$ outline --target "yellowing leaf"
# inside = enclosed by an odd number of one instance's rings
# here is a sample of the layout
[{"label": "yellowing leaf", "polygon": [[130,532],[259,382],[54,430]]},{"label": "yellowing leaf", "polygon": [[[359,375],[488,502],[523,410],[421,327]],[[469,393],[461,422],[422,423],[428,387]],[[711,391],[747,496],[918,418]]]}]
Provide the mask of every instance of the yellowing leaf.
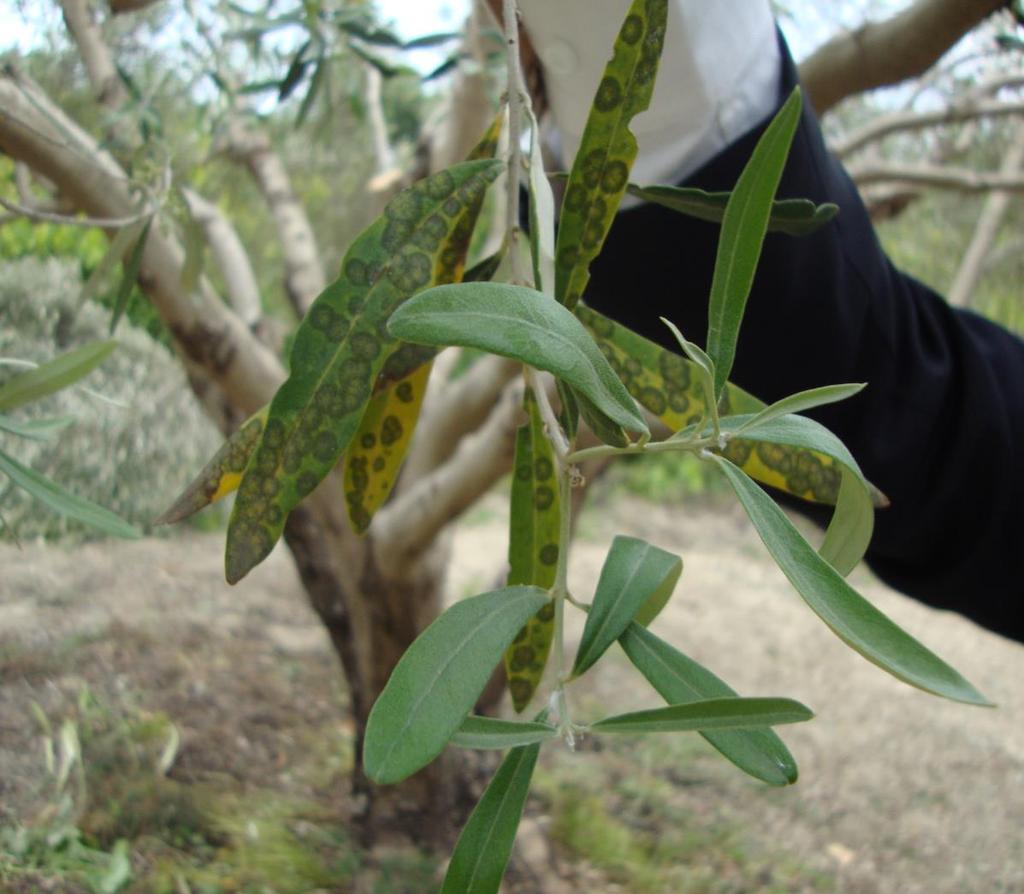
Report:
[{"label": "yellowing leaf", "polygon": [[368,528],[376,511],[386,500],[392,490],[412,437],[422,404],[431,368],[430,363],[420,366],[405,377],[387,387],[371,399],[344,459],[344,489],[350,518],[355,529],[361,533]]},{"label": "yellowing leaf", "polygon": [[[560,500],[555,459],[551,445],[546,437],[535,398],[529,389],[524,400],[530,421],[517,432],[512,488],[508,586],[528,584],[547,589],[553,585],[560,544]],[[548,603],[525,624],[505,653],[505,668],[514,708],[518,713],[527,706],[541,680],[550,650],[554,628],[553,603]]]}]

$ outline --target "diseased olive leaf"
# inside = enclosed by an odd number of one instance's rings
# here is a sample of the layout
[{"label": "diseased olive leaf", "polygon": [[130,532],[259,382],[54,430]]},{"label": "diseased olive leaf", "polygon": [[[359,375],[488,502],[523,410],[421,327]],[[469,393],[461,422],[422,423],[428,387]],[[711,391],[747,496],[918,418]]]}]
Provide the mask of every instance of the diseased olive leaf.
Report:
[{"label": "diseased olive leaf", "polygon": [[456,165],[406,189],[389,202],[383,215],[360,235],[347,252],[340,277],[318,297],[297,330],[290,358],[290,375],[273,398],[260,440],[245,470],[227,532],[226,575],[229,582],[236,582],[267,555],[281,535],[287,514],[320,483],[349,444],[359,424],[377,378],[397,344],[386,329],[388,316],[410,296],[433,283],[453,280],[465,256],[449,250],[451,238],[468,240],[470,234],[459,232],[473,223],[465,214],[503,169],[499,161],[472,161]]},{"label": "diseased olive leaf", "polygon": [[541,722],[512,721],[475,715],[468,715],[449,742],[457,747],[479,749],[502,749],[533,744],[555,737],[558,733],[557,729],[549,724]]},{"label": "diseased olive leaf", "polygon": [[369,715],[364,742],[364,765],[368,778],[382,784],[400,781],[432,761],[461,725],[483,689],[498,659],[525,621],[549,601],[549,593],[536,587],[520,586],[494,591],[460,601],[443,613],[412,643],[399,661]]},{"label": "diseased olive leaf", "polygon": [[[709,192],[696,188],[655,185],[646,187],[631,183],[626,187],[629,194],[646,202],[653,203],[708,222],[721,223],[731,192]],[[811,234],[833,219],[839,210],[837,205],[828,202],[818,205],[808,199],[783,199],[772,201],[767,228],[767,232],[778,232],[793,236],[799,236]]]},{"label": "diseased olive leaf", "polygon": [[913,686],[949,699],[977,705],[989,705],[988,701],[958,672],[900,628],[853,589],[831,565],[820,557],[804,539],[779,507],[749,478],[731,462],[714,454],[707,454],[709,460],[718,466],[730,483],[772,557],[810,608],[850,647],[887,672]]},{"label": "diseased olive leaf", "polygon": [[[692,363],[580,303],[575,313],[588,329],[613,369],[636,400],[674,432],[696,424],[707,415],[698,368]],[[724,454],[757,481],[809,501],[833,505],[838,501],[842,471],[831,457],[784,445],[767,446],[733,437]],[[722,403],[723,413],[758,414],[766,404],[729,382]],[[872,501],[877,508],[888,504],[884,497],[872,486]]]},{"label": "diseased olive leaf", "polygon": [[405,378],[390,385],[371,399],[344,457],[344,491],[350,519],[356,531],[362,533],[369,527],[374,514],[390,495],[411,440],[418,419],[431,369],[431,363],[420,366]]},{"label": "diseased olive leaf", "polygon": [[632,622],[638,611],[665,586],[674,587],[682,571],[682,562],[679,557],[639,539],[620,535],[615,537],[602,568],[592,604],[588,614],[571,675],[576,678],[591,667]]},{"label": "diseased olive leaf", "polygon": [[561,378],[589,400],[612,421],[632,431],[647,433],[647,426],[638,407],[583,326],[569,311],[536,290],[504,283],[468,283],[430,288],[404,304],[392,314],[388,327],[393,336],[419,343],[473,347],[516,359]]},{"label": "diseased olive leaf", "polygon": [[225,441],[200,473],[185,489],[172,505],[153,522],[157,525],[172,524],[185,519],[237,489],[246,466],[262,434],[269,409],[267,405],[248,419]]},{"label": "diseased olive leaf", "polygon": [[626,188],[631,168],[637,154],[637,141],[628,126],[634,116],[648,108],[661,55],[667,20],[667,0],[633,0],[616,40],[613,57],[607,65],[597,90],[569,177],[562,205],[556,245],[556,299],[570,309],[574,308],[584,291],[589,278],[589,266],[600,251]]},{"label": "diseased olive leaf", "polygon": [[507,755],[463,828],[451,858],[440,894],[497,894],[512,850],[516,833],[526,801],[533,772],[539,753],[539,743],[514,749]]},{"label": "diseased olive leaf", "polygon": [[800,90],[797,86],[761,136],[730,196],[723,218],[709,300],[706,351],[715,364],[715,395],[721,395],[732,369],[739,330],[767,228],[772,202],[786,162],[790,145],[800,119],[802,102]]},{"label": "diseased olive leaf", "polygon": [[[682,653],[635,622],[619,638],[619,642],[631,662],[669,704],[684,704],[703,699],[733,697],[738,694],[710,671]],[[798,775],[796,762],[786,746],[773,731],[767,728],[738,730],[700,733],[703,737],[725,757],[745,772],[771,785],[781,786],[795,783]]]},{"label": "diseased olive leaf", "polygon": [[596,733],[645,733],[757,728],[812,720],[813,713],[805,706],[791,699],[783,698],[750,698],[728,697],[700,700],[683,704],[607,717],[591,725],[590,730]]},{"label": "diseased olive leaf", "polygon": [[[543,423],[532,390],[527,388],[524,400],[529,422],[517,431],[511,493],[508,585],[533,585],[547,590],[553,585],[560,546],[560,500],[555,459],[551,445],[544,433]],[[554,606],[548,602],[519,632],[504,657],[508,686],[515,711],[521,712],[528,704],[541,680],[550,650],[554,627]]]}]

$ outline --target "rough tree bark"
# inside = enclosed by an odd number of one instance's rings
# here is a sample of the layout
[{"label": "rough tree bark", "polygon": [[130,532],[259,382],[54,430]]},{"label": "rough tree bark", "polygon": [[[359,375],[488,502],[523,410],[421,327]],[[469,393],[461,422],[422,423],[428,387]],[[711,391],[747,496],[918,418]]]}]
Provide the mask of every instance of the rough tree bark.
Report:
[{"label": "rough tree bark", "polygon": [[990,15],[1007,5],[1006,0],[917,0],[905,10],[883,22],[865,24],[854,30],[840,34],[823,45],[800,65],[800,79],[817,113],[823,114],[846,97],[877,87],[894,84],[923,73],[959,38]]}]

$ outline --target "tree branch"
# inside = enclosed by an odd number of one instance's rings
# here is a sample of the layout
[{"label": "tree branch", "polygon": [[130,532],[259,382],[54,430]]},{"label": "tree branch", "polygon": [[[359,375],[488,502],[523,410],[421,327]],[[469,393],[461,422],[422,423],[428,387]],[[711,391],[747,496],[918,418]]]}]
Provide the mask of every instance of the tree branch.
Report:
[{"label": "tree branch", "polygon": [[[184,295],[179,285],[185,253],[174,237],[154,227],[147,239],[138,282],[167,324],[185,355],[205,370],[239,409],[249,414],[265,404],[283,379],[284,371],[274,355],[258,341],[240,319],[220,301],[207,282],[201,281],[194,296]],[[76,209],[95,219],[123,219],[136,213],[137,201],[126,173],[92,138],[50,101],[40,88],[24,76],[9,69],[0,78],[0,150],[48,178]]]},{"label": "tree branch", "polygon": [[[996,190],[989,195],[979,216],[970,242],[947,294],[948,303],[958,306],[966,307],[971,305],[974,292],[985,269],[985,262],[995,242],[999,229],[1010,205],[1012,194],[1004,190]],[[1007,151],[1000,168],[1000,174],[1007,177],[1024,175],[1024,122],[1018,122],[1013,141]]]},{"label": "tree branch", "polygon": [[838,156],[843,158],[892,133],[954,123],[986,117],[1019,114],[1024,112],[1024,100],[1005,101],[991,101],[955,105],[943,110],[931,112],[900,112],[880,116],[859,129],[832,144],[830,148]]},{"label": "tree branch", "polygon": [[202,230],[215,264],[222,276],[229,303],[245,324],[251,329],[255,329],[261,321],[262,311],[258,283],[248,255],[235,228],[213,203],[208,201],[189,188],[183,188],[182,193],[194,220]]},{"label": "tree branch", "polygon": [[800,79],[811,102],[820,116],[846,97],[877,87],[895,84],[922,73],[964,34],[987,17],[1006,5],[1005,0],[917,0],[911,6],[891,18],[879,23],[868,23],[855,30],[838,35],[814,52],[800,67]]},{"label": "tree branch", "polygon": [[95,90],[98,101],[104,106],[112,109],[121,106],[128,98],[128,93],[117,72],[99,27],[94,20],[88,0],[59,0],[66,26],[79,50],[90,82]]},{"label": "tree branch", "polygon": [[441,529],[477,500],[510,468],[513,459],[515,430],[522,418],[522,382],[517,380],[507,386],[482,427],[470,436],[463,439],[456,452],[443,464],[431,473],[414,481],[409,489],[378,512],[372,530],[377,562],[381,568],[404,568],[434,541]]},{"label": "tree branch", "polygon": [[226,147],[228,156],[246,165],[269,207],[281,245],[285,264],[285,291],[298,316],[303,316],[326,285],[326,278],[310,220],[293,189],[290,177],[280,157],[273,148],[267,135],[249,128],[236,118],[228,127]]},{"label": "tree branch", "polygon": [[999,172],[978,172],[970,169],[923,164],[911,165],[877,163],[848,167],[849,174],[859,187],[881,182],[892,182],[969,192],[984,192],[994,190],[1006,190],[1012,192],[1024,192],[1024,174],[1007,175]]}]

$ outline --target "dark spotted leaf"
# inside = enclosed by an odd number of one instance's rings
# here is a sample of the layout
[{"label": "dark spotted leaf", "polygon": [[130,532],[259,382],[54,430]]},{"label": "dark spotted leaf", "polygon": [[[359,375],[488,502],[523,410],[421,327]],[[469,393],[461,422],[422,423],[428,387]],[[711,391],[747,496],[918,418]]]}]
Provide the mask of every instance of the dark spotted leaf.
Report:
[{"label": "dark spotted leaf", "polygon": [[667,17],[667,0],[633,0],[615,43],[613,56],[607,65],[597,90],[569,177],[562,205],[556,245],[556,299],[571,309],[577,304],[588,282],[590,264],[600,251],[626,188],[631,168],[637,154],[637,142],[628,125],[634,116],[648,107],[663,46]]},{"label": "dark spotted leaf", "polygon": [[638,408],[585,329],[569,311],[536,290],[503,283],[473,283],[430,288],[407,302],[392,315],[388,328],[395,337],[426,344],[473,347],[516,359],[561,378],[589,400],[612,421],[632,431],[647,432],[646,424]]},{"label": "dark spotted leaf", "polygon": [[200,473],[186,488],[171,506],[154,521],[155,525],[172,524],[185,519],[237,489],[246,466],[262,434],[269,409],[267,405],[243,423],[218,450]]},{"label": "dark spotted leaf", "polygon": [[465,748],[482,749],[502,749],[538,743],[557,736],[557,729],[549,724],[541,722],[512,721],[474,715],[469,715],[463,722],[450,741],[452,745]]},{"label": "dark spotted leaf", "polygon": [[591,725],[590,730],[596,733],[647,733],[755,728],[808,721],[814,714],[799,702],[785,698],[751,698],[729,697],[702,700],[660,708],[629,713],[605,718]]},{"label": "dark spotted leaf", "polygon": [[617,535],[614,540],[602,568],[592,604],[588,614],[572,672],[573,677],[579,676],[595,663],[632,622],[637,613],[651,598],[667,587],[670,593],[682,571],[682,560],[677,556],[636,538]]},{"label": "dark spotted leaf", "polygon": [[371,398],[344,458],[344,487],[349,516],[357,532],[363,533],[369,526],[374,514],[390,495],[415,430],[431,369],[430,363],[420,366],[406,377],[390,385]]},{"label": "dark spotted leaf", "polygon": [[536,744],[513,749],[505,758],[462,830],[444,879],[441,894],[497,894],[513,847],[516,832],[526,801],[540,746]]},{"label": "dark spotted leaf", "polygon": [[721,395],[733,366],[737,338],[767,228],[772,203],[801,113],[801,94],[798,86],[761,136],[730,197],[723,218],[709,301],[709,319],[706,349],[715,366],[715,395]]},{"label": "dark spotted leaf", "polygon": [[400,781],[432,761],[461,725],[483,689],[497,661],[522,625],[550,599],[547,592],[535,587],[520,586],[493,591],[458,602],[437,618],[413,643],[399,661],[369,715],[364,743],[364,765],[368,778],[381,784]]},{"label": "dark spotted leaf", "polygon": [[[711,672],[638,624],[633,622],[619,638],[619,642],[631,662],[669,704],[685,704],[704,699],[733,697],[738,694]],[[798,774],[795,760],[781,739],[768,728],[754,729],[700,733],[703,737],[725,757],[746,773],[771,785],[782,786],[796,782]]]},{"label": "dark spotted leaf", "polygon": [[[576,315],[585,324],[612,366],[636,400],[674,432],[696,423],[706,416],[706,401],[702,390],[699,370],[693,363],[581,304],[576,309]],[[842,473],[831,457],[817,454],[801,459],[808,452],[798,448],[781,445],[769,450],[734,439],[727,450],[729,458],[755,479],[778,489],[810,501],[834,505],[838,499]],[[729,382],[723,402],[723,412],[755,414],[765,408],[764,403]],[[823,470],[814,476],[814,486],[798,475],[791,485],[789,478],[796,469],[816,464]],[[875,506],[885,505],[884,499],[872,489]]]},{"label": "dark spotted leaf", "polygon": [[386,207],[384,215],[359,236],[344,257],[341,276],[318,297],[297,331],[290,357],[290,374],[273,399],[260,440],[243,475],[227,533],[226,570],[230,583],[239,580],[271,551],[281,534],[287,514],[320,483],[349,444],[358,427],[378,375],[398,344],[388,333],[386,323],[393,310],[420,289],[456,278],[465,253],[450,250],[452,243],[467,244],[472,223],[465,215],[503,168],[499,161],[470,161],[445,170],[399,193]]},{"label": "dark spotted leaf", "polygon": [[960,674],[895,624],[854,590],[831,565],[821,558],[803,538],[783,512],[757,485],[732,463],[720,456],[709,454],[709,460],[718,466],[732,486],[772,557],[810,608],[848,645],[873,663],[904,682],[928,692],[954,700],[979,705],[988,705],[987,700]]},{"label": "dark spotted leaf", "polygon": [[[641,186],[631,183],[626,187],[629,194],[644,201],[659,205],[708,222],[721,223],[731,192],[707,192],[701,189],[658,185],[652,186]],[[772,201],[767,227],[767,232],[778,232],[794,236],[809,235],[833,219],[839,210],[835,204],[825,203],[818,205],[807,199],[785,199]]]},{"label": "dark spotted leaf", "polygon": [[[529,421],[517,433],[511,492],[508,585],[533,585],[546,590],[553,586],[560,545],[560,502],[556,463],[551,445],[544,433],[543,423],[533,393],[528,389],[524,398]],[[520,713],[529,702],[541,680],[550,650],[554,626],[553,604],[548,603],[521,629],[505,653],[505,667],[514,709]]]}]

